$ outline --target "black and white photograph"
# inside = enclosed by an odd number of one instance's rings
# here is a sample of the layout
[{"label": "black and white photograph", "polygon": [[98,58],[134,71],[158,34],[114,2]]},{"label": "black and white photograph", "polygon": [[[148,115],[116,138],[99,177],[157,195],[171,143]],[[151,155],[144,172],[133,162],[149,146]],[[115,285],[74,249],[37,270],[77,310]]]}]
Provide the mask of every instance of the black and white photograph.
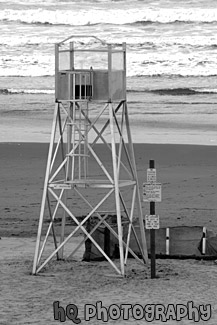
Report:
[{"label": "black and white photograph", "polygon": [[0,246],[0,325],[52,324],[148,324],[217,324],[217,2],[212,0],[0,0]]}]

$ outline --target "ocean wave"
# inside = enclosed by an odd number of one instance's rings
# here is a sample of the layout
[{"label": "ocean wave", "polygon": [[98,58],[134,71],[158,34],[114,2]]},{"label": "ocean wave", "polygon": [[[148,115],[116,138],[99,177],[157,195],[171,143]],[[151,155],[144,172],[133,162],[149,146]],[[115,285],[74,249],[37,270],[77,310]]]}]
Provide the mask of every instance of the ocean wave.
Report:
[{"label": "ocean wave", "polygon": [[[157,77],[158,78],[162,78],[166,77],[167,78],[181,78],[186,79],[184,78],[200,77],[204,77],[208,78],[213,77],[217,78],[217,71],[212,73],[211,71],[206,71],[203,73],[196,72],[194,73],[187,72],[185,73],[173,73],[175,72],[168,73],[170,72],[164,73],[165,72],[154,73],[150,71],[141,72],[139,68],[138,68],[133,67],[128,69],[127,73],[127,77],[136,77],[141,78],[146,77],[153,78]],[[40,69],[39,71],[32,71],[30,66],[28,71],[20,71],[20,69],[19,68],[15,69],[5,69],[4,72],[0,70],[0,77],[53,77],[54,79],[54,68],[50,69],[45,69],[48,71],[44,71],[44,69]],[[30,90],[23,90],[24,92]]]},{"label": "ocean wave", "polygon": [[54,94],[54,90],[52,89],[24,89],[6,88],[0,88],[0,95],[6,95],[23,94]]},{"label": "ocean wave", "polygon": [[[195,95],[202,94],[217,94],[217,89],[205,88],[192,88],[184,87],[182,88],[169,88],[149,89],[145,88],[143,89],[141,88],[137,90],[138,89],[128,89],[127,92],[132,93],[142,92],[151,93],[162,95],[181,96]],[[5,95],[26,94],[54,94],[54,89],[25,89],[5,88],[0,88],[0,95]]]},{"label": "ocean wave", "polygon": [[208,71],[208,70],[203,72],[199,71],[189,71],[190,69],[186,71],[181,72],[167,71],[154,72],[150,70],[149,71],[141,72],[137,70],[139,69],[131,69],[131,71],[129,71],[127,75],[130,77],[134,77],[133,76],[141,78],[144,77],[161,77],[183,78],[202,77],[208,77],[206,78],[213,77],[217,77],[217,70],[213,71],[212,70]]},{"label": "ocean wave", "polygon": [[7,22],[15,21],[20,23],[33,24],[58,25],[63,25],[80,26],[100,24],[112,24],[116,25],[131,24],[147,24],[156,23],[165,24],[189,23],[193,22],[200,23],[217,23],[217,9],[187,8],[149,8],[145,5],[139,5],[138,8],[129,8],[126,10],[124,5],[121,9],[119,3],[119,7],[114,5],[111,9],[107,7],[91,8],[87,6],[77,6],[74,8],[59,9],[58,7],[31,9],[22,10],[10,9],[1,10],[0,15],[0,21],[9,21]]},{"label": "ocean wave", "polygon": [[217,93],[217,89],[198,88],[191,88],[185,87],[187,88],[167,88],[147,90],[147,92],[155,93],[160,95],[164,95],[181,96],[191,95],[206,94],[215,94]]},{"label": "ocean wave", "polygon": [[181,24],[192,24],[196,23],[207,24],[213,24],[217,23],[217,18],[210,19],[210,21],[202,20],[197,20],[196,17],[191,19],[178,20],[170,18],[168,18],[168,20],[161,18],[152,20],[148,20],[136,21],[132,23],[128,24],[134,26],[143,26],[155,24],[172,24],[176,25]]}]

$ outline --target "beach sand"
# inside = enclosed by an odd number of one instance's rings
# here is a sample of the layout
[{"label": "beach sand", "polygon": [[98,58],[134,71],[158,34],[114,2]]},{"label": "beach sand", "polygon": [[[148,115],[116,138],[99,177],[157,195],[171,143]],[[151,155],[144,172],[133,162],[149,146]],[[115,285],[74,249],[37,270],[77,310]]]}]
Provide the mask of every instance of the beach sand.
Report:
[{"label": "beach sand", "polygon": [[[1,158],[0,163],[1,177],[0,220],[1,252],[0,256],[1,288],[0,302],[1,306],[1,324],[56,324],[53,313],[53,302],[58,300],[65,309],[67,304],[77,304],[82,324],[103,324],[102,320],[93,319],[89,322],[84,320],[84,304],[94,304],[98,301],[102,301],[102,305],[107,307],[111,304],[139,304],[143,306],[147,304],[186,304],[192,300],[196,306],[210,304],[212,308],[212,318],[207,322],[201,320],[199,324],[217,324],[217,295],[216,291],[217,281],[217,266],[214,261],[184,260],[157,260],[156,270],[158,279],[150,279],[150,267],[141,265],[132,259],[128,259],[127,275],[124,279],[106,275],[115,273],[107,262],[81,262],[83,247],[77,254],[75,261],[53,261],[49,263],[45,270],[37,276],[31,275],[38,221],[46,164],[48,144],[44,143],[0,143]],[[162,183],[163,190],[161,203],[156,204],[156,213],[160,215],[160,227],[167,227],[181,225],[191,226],[200,225],[217,232],[217,208],[216,199],[217,177],[216,169],[217,151],[215,146],[152,144],[134,144],[135,153],[140,189],[146,180],[146,171],[150,159],[155,159],[158,181]],[[109,319],[108,323],[129,324],[136,324],[145,323],[144,319],[139,321],[132,317],[125,321],[122,317],[118,320]],[[194,324],[194,320],[188,320],[186,315],[178,324]],[[97,150],[106,158],[103,145],[97,145]],[[147,203],[142,202],[144,215],[150,211]],[[165,324],[176,324],[174,320],[170,319]],[[162,324],[162,320],[152,322],[154,324]],[[81,205],[76,213],[82,213]],[[75,238],[72,245],[76,243],[79,238]],[[74,323],[68,319],[66,323]]]}]

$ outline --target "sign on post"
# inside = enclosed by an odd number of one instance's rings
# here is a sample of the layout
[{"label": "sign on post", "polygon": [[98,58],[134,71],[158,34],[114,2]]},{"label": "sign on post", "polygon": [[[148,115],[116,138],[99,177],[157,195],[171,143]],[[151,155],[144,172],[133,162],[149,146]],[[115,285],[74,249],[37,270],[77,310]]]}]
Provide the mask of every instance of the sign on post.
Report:
[{"label": "sign on post", "polygon": [[147,183],[156,183],[156,169],[152,168],[148,168],[147,171]]},{"label": "sign on post", "polygon": [[159,223],[159,215],[146,215],[145,218],[146,225],[146,229],[158,229],[160,228]]},{"label": "sign on post", "polygon": [[143,201],[148,202],[161,202],[162,198],[162,196],[161,183],[143,183]]}]

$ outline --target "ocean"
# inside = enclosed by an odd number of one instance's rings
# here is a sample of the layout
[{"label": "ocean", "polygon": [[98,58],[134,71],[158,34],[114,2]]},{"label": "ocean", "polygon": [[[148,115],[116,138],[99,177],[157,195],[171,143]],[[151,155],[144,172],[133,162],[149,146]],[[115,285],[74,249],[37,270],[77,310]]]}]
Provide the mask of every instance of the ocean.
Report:
[{"label": "ocean", "polygon": [[[0,24],[1,28],[0,45],[0,110],[1,120],[0,141],[49,141],[49,133],[54,105],[54,44],[72,35],[93,35],[109,43],[116,44],[127,43],[127,78],[128,104],[134,142],[179,143],[217,145],[217,7],[216,0],[144,0],[91,0],[64,0],[16,0],[6,1],[0,0]],[[96,40],[82,39],[86,46]]]}]

